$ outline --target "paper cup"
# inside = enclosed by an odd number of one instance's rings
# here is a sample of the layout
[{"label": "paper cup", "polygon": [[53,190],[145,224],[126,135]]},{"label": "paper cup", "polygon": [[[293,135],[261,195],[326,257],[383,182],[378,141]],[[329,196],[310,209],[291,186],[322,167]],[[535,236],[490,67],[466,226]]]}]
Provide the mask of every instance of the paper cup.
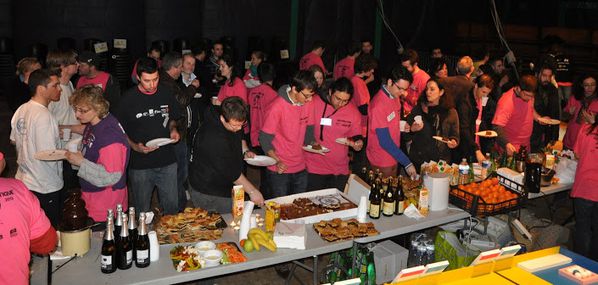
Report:
[{"label": "paper cup", "polygon": [[63,141],[69,141],[71,136],[71,129],[67,128],[66,128],[62,130],[63,132]]},{"label": "paper cup", "polygon": [[67,146],[66,146],[68,151],[71,152],[77,152],[78,150],[78,145],[73,143],[74,144],[67,144]]},{"label": "paper cup", "polygon": [[213,105],[219,105],[218,102],[218,98],[219,97],[215,96],[211,98],[211,101]]},{"label": "paper cup", "polygon": [[419,123],[417,124],[421,124],[423,123],[421,115],[418,115],[414,117],[414,122]]},{"label": "paper cup", "polygon": [[405,132],[405,127],[407,123],[406,121],[402,120],[400,122],[400,130],[401,132]]}]

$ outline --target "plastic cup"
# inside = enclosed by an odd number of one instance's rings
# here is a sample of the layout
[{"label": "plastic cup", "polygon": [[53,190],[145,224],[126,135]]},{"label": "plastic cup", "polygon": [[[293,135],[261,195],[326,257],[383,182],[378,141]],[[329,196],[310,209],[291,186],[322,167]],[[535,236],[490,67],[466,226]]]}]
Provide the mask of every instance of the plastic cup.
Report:
[{"label": "plastic cup", "polygon": [[63,132],[63,141],[69,141],[71,136],[71,129],[67,128],[66,128],[62,130]]}]

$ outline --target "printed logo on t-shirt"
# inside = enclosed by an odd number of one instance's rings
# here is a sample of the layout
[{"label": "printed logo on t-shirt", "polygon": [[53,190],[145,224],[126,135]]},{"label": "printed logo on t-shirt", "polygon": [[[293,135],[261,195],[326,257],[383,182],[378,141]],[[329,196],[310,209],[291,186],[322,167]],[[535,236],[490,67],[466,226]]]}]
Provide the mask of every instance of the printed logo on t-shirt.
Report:
[{"label": "printed logo on t-shirt", "polygon": [[136,115],[136,119],[139,119],[143,117],[152,117],[160,115],[164,118],[163,124],[163,127],[166,127],[169,120],[169,105],[161,105],[159,110],[151,109],[146,110],[148,111],[137,113]]},{"label": "printed logo on t-shirt", "polygon": [[9,233],[10,233],[10,237],[13,238],[11,237],[15,237],[19,234],[18,233],[16,228],[12,228]]},{"label": "printed logo on t-shirt", "polygon": [[340,127],[349,128],[352,126],[352,122],[348,120],[338,119],[335,121],[335,125]]},{"label": "printed logo on t-shirt", "polygon": [[26,130],[26,126],[25,119],[23,118],[19,118],[16,125],[17,131],[20,135],[24,135],[23,136],[27,134]]},{"label": "printed logo on t-shirt", "polygon": [[388,122],[392,121],[395,117],[396,115],[395,111],[394,111],[387,116],[387,120]]}]

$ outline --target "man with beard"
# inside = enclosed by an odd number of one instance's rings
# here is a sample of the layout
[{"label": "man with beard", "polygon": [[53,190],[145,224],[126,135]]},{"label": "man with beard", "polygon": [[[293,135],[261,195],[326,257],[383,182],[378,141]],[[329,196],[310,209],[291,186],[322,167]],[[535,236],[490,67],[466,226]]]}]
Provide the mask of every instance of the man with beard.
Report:
[{"label": "man with beard", "polygon": [[[541,116],[547,116],[554,119],[560,119],[560,106],[558,93],[558,89],[550,82],[554,74],[554,68],[548,64],[540,68],[537,77],[540,83],[537,94],[534,101],[534,107],[537,113]],[[532,135],[531,138],[531,152],[538,152],[550,142],[553,141],[558,140],[559,134],[559,125],[543,125],[537,122],[534,122]]]}]

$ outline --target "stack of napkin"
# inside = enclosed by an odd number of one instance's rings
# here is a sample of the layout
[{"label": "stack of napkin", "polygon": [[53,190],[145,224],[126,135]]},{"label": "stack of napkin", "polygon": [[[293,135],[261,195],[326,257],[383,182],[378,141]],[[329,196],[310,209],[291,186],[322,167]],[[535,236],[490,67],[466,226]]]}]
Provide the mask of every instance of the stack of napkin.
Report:
[{"label": "stack of napkin", "polygon": [[304,224],[299,224],[279,222],[276,226],[274,232],[273,239],[276,244],[278,248],[305,249],[305,238],[306,232]]}]

